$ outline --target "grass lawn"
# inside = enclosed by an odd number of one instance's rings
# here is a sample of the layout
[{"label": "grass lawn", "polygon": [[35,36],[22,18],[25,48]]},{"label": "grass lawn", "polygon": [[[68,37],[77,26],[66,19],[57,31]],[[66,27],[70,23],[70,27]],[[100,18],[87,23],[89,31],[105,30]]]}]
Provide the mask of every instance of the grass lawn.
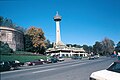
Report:
[{"label": "grass lawn", "polygon": [[30,55],[16,55],[12,54],[14,55],[0,55],[0,61],[8,61],[19,60],[21,62],[33,61],[34,60],[39,59],[43,58],[42,59],[46,60],[46,56],[42,56]]}]

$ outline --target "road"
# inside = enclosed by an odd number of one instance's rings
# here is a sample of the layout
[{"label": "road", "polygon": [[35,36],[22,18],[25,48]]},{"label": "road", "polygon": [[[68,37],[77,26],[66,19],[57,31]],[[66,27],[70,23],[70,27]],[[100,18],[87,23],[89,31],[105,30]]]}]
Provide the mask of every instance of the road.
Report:
[{"label": "road", "polygon": [[89,77],[91,73],[98,70],[105,69],[114,61],[116,60],[116,59],[108,57],[107,58],[103,57],[105,58],[101,58],[94,60],[72,60],[68,62],[62,62],[50,64],[46,64],[37,66],[26,67],[22,67],[20,70],[10,71],[0,73],[1,75],[1,80],[89,80]]}]

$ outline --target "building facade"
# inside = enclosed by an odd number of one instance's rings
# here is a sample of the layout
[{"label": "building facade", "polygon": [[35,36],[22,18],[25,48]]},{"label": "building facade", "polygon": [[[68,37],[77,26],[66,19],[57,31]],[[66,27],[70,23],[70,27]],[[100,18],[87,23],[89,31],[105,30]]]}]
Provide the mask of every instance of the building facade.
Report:
[{"label": "building facade", "polygon": [[24,33],[21,31],[17,30],[13,28],[6,27],[2,26],[0,26],[0,41],[5,42],[3,43],[8,43],[9,47],[13,49],[13,51],[20,50],[24,50]]}]

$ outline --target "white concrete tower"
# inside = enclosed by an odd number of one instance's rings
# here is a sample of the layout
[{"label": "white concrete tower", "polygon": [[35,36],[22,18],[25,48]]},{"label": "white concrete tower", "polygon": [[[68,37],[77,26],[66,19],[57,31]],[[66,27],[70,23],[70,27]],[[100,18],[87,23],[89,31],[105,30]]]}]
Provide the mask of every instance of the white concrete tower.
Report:
[{"label": "white concrete tower", "polygon": [[54,20],[56,23],[56,41],[55,45],[59,45],[57,46],[61,45],[64,45],[61,40],[60,31],[60,25],[61,17],[58,13],[57,11],[56,16],[54,16]]}]

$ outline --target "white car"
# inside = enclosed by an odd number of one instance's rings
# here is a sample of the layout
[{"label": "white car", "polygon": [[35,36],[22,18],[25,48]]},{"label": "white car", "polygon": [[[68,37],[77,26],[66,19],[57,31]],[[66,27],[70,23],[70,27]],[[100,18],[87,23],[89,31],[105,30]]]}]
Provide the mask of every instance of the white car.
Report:
[{"label": "white car", "polygon": [[94,58],[97,59],[100,57],[99,54],[98,55],[94,55]]},{"label": "white car", "polygon": [[117,62],[114,62],[110,65],[108,69],[104,70],[97,71],[92,73],[90,76],[90,80],[120,80],[120,61],[115,61]]},{"label": "white car", "polygon": [[64,61],[64,58],[63,57],[59,57],[58,60],[59,61]]}]

